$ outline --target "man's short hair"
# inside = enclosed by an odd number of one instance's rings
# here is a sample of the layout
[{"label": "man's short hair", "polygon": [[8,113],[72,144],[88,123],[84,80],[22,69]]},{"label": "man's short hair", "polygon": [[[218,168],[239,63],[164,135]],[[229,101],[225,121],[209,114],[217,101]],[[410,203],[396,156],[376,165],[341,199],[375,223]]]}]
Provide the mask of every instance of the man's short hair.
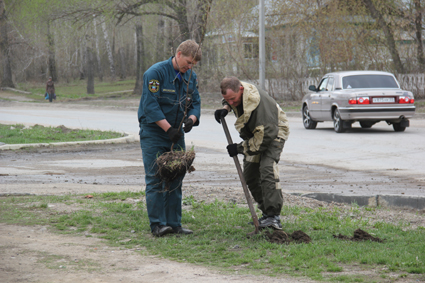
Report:
[{"label": "man's short hair", "polygon": [[200,46],[193,40],[186,40],[179,45],[176,51],[176,53],[180,52],[181,51],[183,56],[192,56],[195,62],[196,61],[200,61],[202,56]]},{"label": "man's short hair", "polygon": [[233,76],[229,76],[231,77],[226,77],[222,80],[220,85],[221,91],[222,94],[225,95],[228,89],[232,90],[234,92],[238,92],[240,89],[241,83],[239,79]]}]

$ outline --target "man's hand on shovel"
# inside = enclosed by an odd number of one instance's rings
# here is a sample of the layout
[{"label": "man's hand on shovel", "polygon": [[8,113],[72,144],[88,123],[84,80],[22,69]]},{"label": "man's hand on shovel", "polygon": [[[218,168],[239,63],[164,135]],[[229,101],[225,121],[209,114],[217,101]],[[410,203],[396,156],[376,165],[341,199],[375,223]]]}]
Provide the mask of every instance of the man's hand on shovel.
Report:
[{"label": "man's hand on shovel", "polygon": [[232,157],[237,156],[239,152],[238,151],[238,146],[235,142],[234,144],[230,144],[226,147],[230,157]]},{"label": "man's hand on shovel", "polygon": [[[227,147],[230,156],[233,157],[236,166],[240,179],[244,192],[251,214],[255,228],[255,231],[248,234],[248,236],[254,235],[259,233],[259,225],[258,218],[255,211],[250,194],[247,187],[246,182],[244,178],[237,154],[238,154],[238,145],[233,143],[230,133],[228,129],[227,124],[224,118],[225,114],[223,117],[219,116],[229,145]],[[223,109],[226,111],[227,115],[227,110]],[[217,114],[216,117],[217,120]]]},{"label": "man's hand on shovel", "polygon": [[217,109],[214,114],[216,120],[219,124],[221,123],[221,119],[222,119],[228,114],[228,110],[223,108],[224,109]]}]

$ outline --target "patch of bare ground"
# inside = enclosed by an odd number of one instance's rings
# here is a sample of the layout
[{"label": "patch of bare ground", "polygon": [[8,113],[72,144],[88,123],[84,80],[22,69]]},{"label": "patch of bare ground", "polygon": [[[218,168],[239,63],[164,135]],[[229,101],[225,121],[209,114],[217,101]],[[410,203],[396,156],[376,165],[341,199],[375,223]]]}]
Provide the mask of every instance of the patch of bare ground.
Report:
[{"label": "patch of bare ground", "polygon": [[191,264],[178,263],[147,254],[142,246],[131,249],[122,249],[107,246],[99,239],[92,237],[80,237],[50,233],[48,227],[36,226],[32,227],[0,224],[0,282],[6,282],[10,283],[17,282],[108,282],[112,283],[119,282],[183,282],[266,282],[314,282],[307,279],[297,279],[286,276],[281,276],[274,278],[263,276],[228,274],[215,270]]}]

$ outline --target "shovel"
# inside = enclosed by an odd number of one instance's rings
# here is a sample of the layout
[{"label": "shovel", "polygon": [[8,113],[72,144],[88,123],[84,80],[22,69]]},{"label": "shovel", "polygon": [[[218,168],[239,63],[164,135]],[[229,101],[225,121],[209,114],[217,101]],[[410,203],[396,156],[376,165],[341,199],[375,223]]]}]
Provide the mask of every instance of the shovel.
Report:
[{"label": "shovel", "polygon": [[[255,231],[247,234],[250,236],[259,233],[259,224],[257,216],[255,212],[251,197],[247,187],[247,185],[242,172],[241,166],[239,162],[238,156],[236,155],[237,156],[233,156],[234,161],[238,172],[243,189],[251,214],[253,222],[255,227]],[[224,131],[229,145],[234,143],[233,142],[225,120],[222,116],[221,120]]]}]

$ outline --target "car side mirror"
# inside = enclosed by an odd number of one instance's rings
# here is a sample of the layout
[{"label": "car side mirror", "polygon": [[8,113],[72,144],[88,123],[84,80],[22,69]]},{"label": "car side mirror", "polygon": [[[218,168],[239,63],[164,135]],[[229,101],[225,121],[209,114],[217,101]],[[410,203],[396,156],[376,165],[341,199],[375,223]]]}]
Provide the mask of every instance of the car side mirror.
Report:
[{"label": "car side mirror", "polygon": [[310,85],[308,89],[311,91],[317,91],[316,87],[314,85]]}]

